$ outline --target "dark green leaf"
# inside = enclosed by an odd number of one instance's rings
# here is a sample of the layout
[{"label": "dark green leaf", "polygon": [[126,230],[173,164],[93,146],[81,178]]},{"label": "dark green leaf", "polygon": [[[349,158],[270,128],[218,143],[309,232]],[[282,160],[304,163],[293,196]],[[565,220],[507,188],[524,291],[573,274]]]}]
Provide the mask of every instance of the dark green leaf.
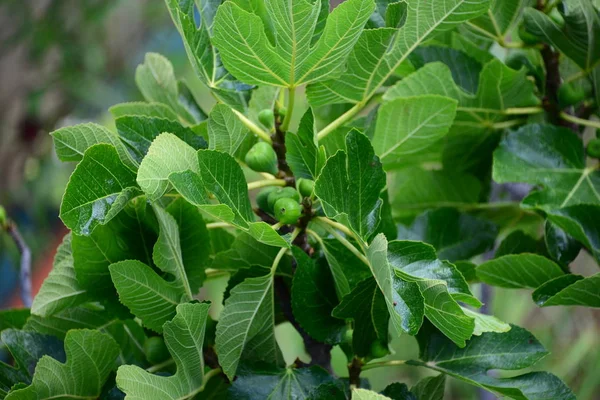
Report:
[{"label": "dark green leaf", "polygon": [[418,400],[443,400],[445,390],[446,374],[441,374],[432,377],[422,378],[416,385],[411,388],[411,392],[413,392]]},{"label": "dark green leaf", "polygon": [[344,322],[331,316],[333,310],[338,303],[336,293],[330,289],[334,284],[332,276],[328,269],[324,268],[323,263],[313,260],[298,247],[293,247],[292,251],[297,263],[297,267],[294,275],[291,293],[293,314],[300,325],[311,337],[321,342],[333,344],[340,343],[346,330],[346,326]]},{"label": "dark green leaf", "polygon": [[553,259],[562,266],[566,266],[576,259],[582,247],[574,238],[570,236],[563,230],[549,220],[547,220],[545,226],[545,233],[544,237],[547,250],[552,259]]},{"label": "dark green leaf", "polygon": [[325,154],[323,148],[319,148],[316,138],[315,131],[315,124],[314,115],[311,108],[305,114],[302,119],[297,133],[287,133],[285,138],[286,150],[286,159],[293,173],[296,178],[317,179],[322,168],[325,163]]},{"label": "dark green leaf", "polygon": [[548,281],[564,274],[561,268],[552,261],[542,256],[531,254],[512,254],[488,261],[477,267],[477,277],[482,281],[491,285],[509,288],[536,288]]},{"label": "dark green leaf", "polygon": [[343,298],[363,280],[372,275],[367,265],[355,255],[346,248],[342,243],[335,239],[323,239],[323,251],[328,262],[328,265],[334,280],[335,289],[339,299]]},{"label": "dark green leaf", "polygon": [[540,241],[527,234],[521,230],[516,230],[507,236],[501,243],[495,253],[495,259],[510,254],[519,254],[528,253],[544,255],[542,244]]},{"label": "dark green leaf", "polygon": [[420,357],[422,361],[409,361],[409,364],[423,366],[444,373],[471,384],[502,395],[521,400],[541,400],[550,398],[560,400],[566,399],[575,400],[575,396],[569,388],[554,375],[543,372],[531,372],[510,378],[496,378],[486,373],[490,370],[517,370],[530,367],[548,354],[535,337],[525,330],[513,325],[511,331],[504,333],[486,333],[470,340],[464,348],[459,348],[431,327],[424,328],[418,337],[420,348]]},{"label": "dark green leaf", "polygon": [[490,250],[493,246],[497,235],[497,227],[491,222],[466,214],[461,213],[455,209],[446,208],[427,212],[418,217],[409,228],[400,226],[398,238],[402,240],[410,240],[421,241],[431,244],[437,251],[438,259],[453,261],[466,260]]},{"label": "dark green leaf", "polygon": [[571,306],[583,306],[600,308],[600,274],[597,274],[587,278],[576,275],[565,275],[554,279],[547,282],[535,290],[532,295],[534,301],[540,306],[556,306],[560,305]]},{"label": "dark green leaf", "polygon": [[583,244],[594,256],[596,260],[600,260],[600,207],[596,205],[578,205],[554,210],[549,210],[547,215],[548,219],[574,238]]},{"label": "dark green leaf", "polygon": [[381,393],[383,395],[393,400],[417,400],[417,398],[408,388],[406,384],[396,382],[387,386]]}]

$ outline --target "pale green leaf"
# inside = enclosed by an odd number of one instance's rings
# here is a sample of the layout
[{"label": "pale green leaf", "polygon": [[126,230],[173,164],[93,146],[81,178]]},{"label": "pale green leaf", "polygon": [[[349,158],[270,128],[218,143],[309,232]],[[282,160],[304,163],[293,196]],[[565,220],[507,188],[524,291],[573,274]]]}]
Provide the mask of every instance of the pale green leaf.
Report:
[{"label": "pale green leaf", "polygon": [[505,256],[492,260],[488,261],[478,266],[476,270],[477,277],[482,281],[495,286],[510,288],[536,288],[550,280],[562,276],[564,273],[560,267],[552,261],[542,256],[531,254],[514,254]]},{"label": "pale green leaf", "polygon": [[134,160],[116,134],[103,126],[93,123],[83,124],[62,128],[52,132],[56,151],[58,158],[62,161],[81,161],[86,150],[92,146],[97,144],[104,143],[113,145],[117,151],[122,162],[132,170],[136,170],[138,166],[138,162]]},{"label": "pale green leaf", "polygon": [[115,119],[126,116],[140,116],[162,118],[177,122],[179,119],[176,113],[166,105],[161,103],[131,102],[114,105],[108,110]]},{"label": "pale green leaf", "polygon": [[259,360],[276,363],[282,358],[275,338],[274,325],[274,301],[273,276],[269,274],[265,276],[247,279],[232,290],[230,296],[226,301],[217,326],[216,340],[215,345],[220,364],[224,372],[232,381],[235,376],[240,361],[244,359]]},{"label": "pale green leaf", "polygon": [[391,400],[390,398],[370,390],[353,388],[352,393],[352,399],[355,400]]},{"label": "pale green leaf", "polygon": [[90,235],[97,226],[106,224],[122,210],[130,199],[140,193],[135,182],[135,173],[130,170],[122,163],[116,150],[113,146],[106,144],[98,144],[89,148],[71,176],[61,203],[60,216],[66,226],[75,233],[83,235]]},{"label": "pale green leaf", "polygon": [[400,98],[386,103],[379,109],[376,129],[373,141],[373,146],[387,170],[419,162],[423,153],[440,141],[448,132],[456,115],[457,100],[451,98],[431,95],[414,97]]},{"label": "pale green leaf", "polygon": [[66,362],[62,363],[48,356],[43,356],[37,364],[31,385],[25,388],[14,390],[9,393],[5,400],[34,400],[67,398],[94,399],[100,396],[103,386],[113,368],[119,352],[118,347],[114,340],[107,335],[94,330],[72,330],[67,335],[65,341]]},{"label": "pale green leaf", "polygon": [[127,396],[127,400],[144,400],[155,398],[160,393],[160,399],[191,399],[203,389],[204,379],[204,368],[203,345],[208,316],[209,304],[205,303],[198,303],[194,304],[180,304],[177,308],[177,312],[173,320],[165,323],[163,328],[165,343],[174,360],[177,369],[174,375],[168,376],[154,375],[137,366],[122,366],[118,369],[116,381],[118,386]]},{"label": "pale green leaf", "polygon": [[507,332],[511,329],[510,325],[491,315],[488,315],[476,312],[462,306],[465,315],[474,319],[475,325],[473,335],[478,336],[486,332],[493,332],[500,333]]},{"label": "pale green leaf", "polygon": [[230,72],[240,80],[249,84],[262,84],[286,87],[293,87],[340,74],[346,60],[374,7],[372,0],[348,0],[334,10],[329,16],[323,32],[317,42],[311,45],[321,10],[321,1],[311,3],[305,0],[290,2],[283,2],[275,0],[265,0],[265,7],[273,28],[274,46],[269,40],[265,31],[265,25],[261,16],[245,10],[233,2],[226,2],[219,8],[215,20],[213,41],[218,48],[224,64]]},{"label": "pale green leaf", "polygon": [[79,285],[75,274],[74,263],[71,247],[71,234],[65,236],[62,243],[59,247],[55,256],[53,269],[43,283],[37,295],[35,297],[31,309],[32,314],[38,315],[43,317],[50,316],[65,309],[88,301],[90,297],[89,293]]},{"label": "pale green leaf", "polygon": [[406,22],[400,29],[388,28],[369,30],[364,30],[348,60],[346,72],[338,79],[312,85],[308,89],[308,95],[310,102],[313,106],[340,102],[363,103],[373,96],[376,92],[419,45],[434,33],[453,29],[456,25],[478,16],[486,12],[489,6],[489,0],[445,0],[433,7],[430,3],[419,1],[410,1],[407,6]]},{"label": "pale green leaf", "polygon": [[502,38],[506,35],[516,22],[522,10],[527,4],[527,0],[493,0],[488,13],[471,21],[471,24],[476,27],[475,32],[480,31],[488,32],[489,35],[484,34],[484,36],[488,36],[492,35],[498,38]]},{"label": "pale green leaf", "polygon": [[170,133],[162,133],[153,141],[140,165],[137,176],[137,182],[142,189],[152,201],[156,200],[163,196],[168,190],[170,186],[168,178],[171,174],[190,170],[198,173],[198,164],[195,150],[190,146],[176,136]]},{"label": "pale green leaf", "polygon": [[240,160],[244,160],[245,155],[256,142],[256,138],[234,113],[231,108],[225,105],[219,104],[212,109],[208,123],[209,149],[227,153]]}]

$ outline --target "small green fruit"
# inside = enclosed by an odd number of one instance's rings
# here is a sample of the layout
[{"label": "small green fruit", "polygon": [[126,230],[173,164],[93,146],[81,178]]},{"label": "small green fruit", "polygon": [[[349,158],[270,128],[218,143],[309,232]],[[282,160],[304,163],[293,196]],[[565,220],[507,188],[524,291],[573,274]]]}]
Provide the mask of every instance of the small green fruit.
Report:
[{"label": "small green fruit", "polygon": [[558,97],[559,103],[562,107],[566,107],[574,105],[584,100],[586,96],[586,92],[584,88],[580,85],[575,84],[571,83],[568,83],[561,86],[558,92]]},{"label": "small green fruit", "polygon": [[389,353],[387,346],[380,341],[376,339],[371,345],[370,354],[371,352],[371,357],[375,359],[384,357],[388,355]]},{"label": "small green fruit", "polygon": [[587,150],[588,155],[593,158],[600,159],[600,139],[596,138],[598,139],[593,139],[588,143]]},{"label": "small green fruit", "polygon": [[271,145],[265,142],[260,142],[255,144],[246,155],[245,160],[248,166],[255,171],[260,172],[265,172],[275,174],[278,172],[277,160],[277,156]]},{"label": "small green fruit", "polygon": [[168,349],[165,344],[163,338],[158,336],[154,336],[147,339],[144,344],[144,350],[146,357],[149,362],[153,364],[157,364],[166,361],[170,356]]},{"label": "small green fruit", "polygon": [[284,188],[279,188],[268,195],[268,209],[267,211],[271,212],[274,210],[274,206],[277,201],[282,198],[290,198],[295,200],[298,202],[300,201],[300,197],[298,193],[294,188],[290,187],[282,187]]},{"label": "small green fruit", "polygon": [[272,129],[274,125],[274,114],[273,110],[269,109],[265,109],[259,112],[258,116],[259,122],[267,128]]},{"label": "small green fruit", "polygon": [[350,345],[352,344],[353,336],[353,329],[347,329],[344,335],[344,342]]},{"label": "small green fruit", "polygon": [[269,206],[268,200],[268,196],[279,189],[278,187],[274,187],[272,186],[273,187],[268,187],[261,190],[258,194],[256,198],[256,200],[258,207],[262,210],[266,212],[271,212],[272,210]]},{"label": "small green fruit", "polygon": [[298,190],[303,197],[309,197],[312,195],[314,188],[314,181],[308,179],[304,179],[302,178],[298,180]]},{"label": "small green fruit", "polygon": [[275,203],[274,207],[274,211],[276,219],[283,224],[295,224],[298,220],[302,214],[302,208],[299,203],[295,200],[290,198],[281,198]]},{"label": "small green fruit", "polygon": [[287,113],[287,109],[286,107],[282,107],[280,108],[279,108],[278,112],[280,116],[282,119],[286,117]]},{"label": "small green fruit", "polygon": [[520,38],[525,44],[530,45],[535,45],[539,43],[540,42],[537,36],[534,35],[528,32],[523,24],[522,24],[519,29],[519,36]]}]

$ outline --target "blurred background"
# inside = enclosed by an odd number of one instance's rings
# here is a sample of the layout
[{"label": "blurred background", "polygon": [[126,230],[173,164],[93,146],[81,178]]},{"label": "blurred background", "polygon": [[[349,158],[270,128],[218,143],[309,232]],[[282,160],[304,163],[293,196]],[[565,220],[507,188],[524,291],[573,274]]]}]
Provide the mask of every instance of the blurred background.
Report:
[{"label": "blurred background", "polygon": [[[178,34],[162,1],[156,0],[0,0],[0,203],[18,226],[33,253],[33,289],[35,293],[50,270],[55,251],[66,231],[58,217],[60,201],[73,166],[58,161],[48,133],[62,126],[91,121],[114,126],[106,110],[115,103],[143,100],[134,83],[134,70],[148,51],[161,53],[173,62],[177,76],[185,79],[192,88],[198,101],[209,110],[211,101],[193,75]],[[526,291],[496,290],[492,309],[499,318],[530,329],[552,353],[535,368],[551,371],[566,381],[582,400],[600,399],[600,361],[599,312],[582,308],[537,308]],[[21,306],[18,287],[19,254],[13,242],[5,235],[0,235],[0,309]],[[400,367],[367,371],[364,375],[378,391],[390,380],[405,382],[410,386],[427,373],[420,369]],[[415,338],[405,336],[394,341],[396,354],[390,358],[407,359],[418,356]],[[478,399],[482,395],[453,379],[447,387],[448,399]],[[292,328],[283,326],[278,331],[279,340],[287,342],[289,358],[301,351],[301,344]],[[336,349],[334,356],[335,371],[343,376],[347,374],[342,350]],[[226,281],[214,281],[207,293],[218,301]],[[581,258],[576,264],[582,268],[592,264]]]}]

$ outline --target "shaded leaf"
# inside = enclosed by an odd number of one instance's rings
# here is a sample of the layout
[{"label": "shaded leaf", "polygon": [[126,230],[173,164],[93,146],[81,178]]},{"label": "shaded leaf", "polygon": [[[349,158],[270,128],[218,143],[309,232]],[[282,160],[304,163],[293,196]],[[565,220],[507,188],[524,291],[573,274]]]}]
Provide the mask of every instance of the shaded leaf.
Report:
[{"label": "shaded leaf", "polygon": [[532,293],[533,300],[541,307],[562,305],[567,306],[583,306],[600,308],[600,274],[597,274],[587,278],[576,275],[566,275],[552,279],[539,287]]},{"label": "shaded leaf", "polygon": [[445,389],[446,375],[441,374],[431,377],[427,377],[420,380],[416,385],[411,388],[411,392],[413,392],[418,400],[443,400],[444,396]]},{"label": "shaded leaf", "polygon": [[583,244],[594,256],[596,260],[600,260],[600,207],[596,205],[579,205],[553,210],[548,210],[547,218],[571,236]]},{"label": "shaded leaf", "polygon": [[319,175],[322,168],[326,161],[326,156],[323,148],[319,148],[316,138],[315,118],[311,108],[305,114],[302,119],[297,133],[288,132],[285,137],[286,151],[286,160],[290,167],[296,178],[303,178],[315,180]]}]

